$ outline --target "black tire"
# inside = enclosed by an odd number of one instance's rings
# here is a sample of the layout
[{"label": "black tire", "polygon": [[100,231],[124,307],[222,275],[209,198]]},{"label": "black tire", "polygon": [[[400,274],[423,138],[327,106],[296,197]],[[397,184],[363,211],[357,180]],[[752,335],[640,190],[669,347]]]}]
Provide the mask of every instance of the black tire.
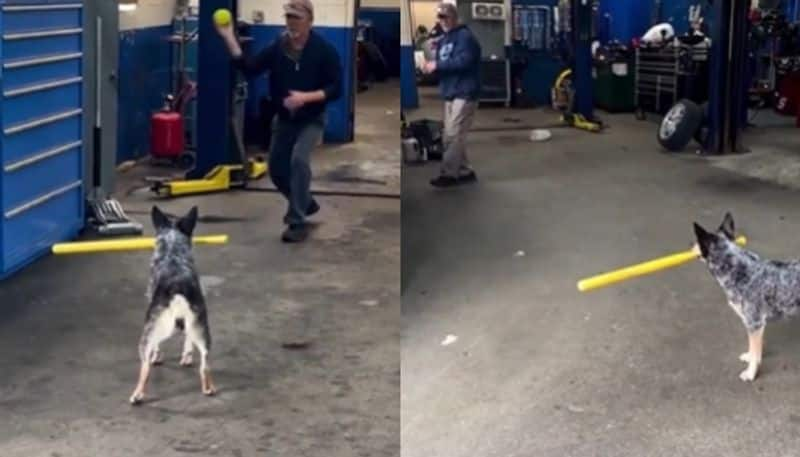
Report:
[{"label": "black tire", "polygon": [[705,146],[706,141],[709,133],[708,125],[709,123],[708,102],[704,102],[701,106],[702,119],[700,125],[693,135],[694,140],[701,146]]},{"label": "black tire", "polygon": [[193,153],[187,152],[182,153],[177,159],[178,166],[182,169],[191,169],[195,164],[195,158]]},{"label": "black tire", "polygon": [[675,152],[683,150],[693,138],[695,134],[700,126],[703,119],[703,114],[701,108],[692,101],[684,99],[676,103],[665,115],[661,123],[657,132],[657,137],[660,144],[666,149],[670,151]]}]

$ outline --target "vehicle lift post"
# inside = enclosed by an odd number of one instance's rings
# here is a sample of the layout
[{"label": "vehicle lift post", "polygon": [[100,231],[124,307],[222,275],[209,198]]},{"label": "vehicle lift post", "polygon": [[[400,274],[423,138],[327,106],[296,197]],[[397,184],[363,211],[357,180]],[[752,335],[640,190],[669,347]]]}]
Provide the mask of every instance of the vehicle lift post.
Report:
[{"label": "vehicle lift post", "polygon": [[703,151],[713,154],[740,153],[745,151],[740,137],[747,121],[747,62],[748,56],[747,45],[749,21],[748,16],[751,3],[749,0],[712,1],[714,22],[711,33],[712,45],[710,62],[709,83],[708,124],[709,132]]},{"label": "vehicle lift post", "polygon": [[219,8],[231,11],[235,26],[238,15],[237,0],[203,0],[199,7],[197,118],[196,122],[197,138],[197,154],[194,167],[186,173],[186,180],[151,179],[153,191],[159,195],[171,197],[229,190],[236,187],[246,187],[248,182],[263,177],[268,169],[263,160],[247,160],[242,131],[243,119],[237,119],[234,107],[235,98],[241,104],[245,95],[245,83],[239,83],[240,76],[231,64],[231,58],[222,39],[216,31],[213,15]]}]

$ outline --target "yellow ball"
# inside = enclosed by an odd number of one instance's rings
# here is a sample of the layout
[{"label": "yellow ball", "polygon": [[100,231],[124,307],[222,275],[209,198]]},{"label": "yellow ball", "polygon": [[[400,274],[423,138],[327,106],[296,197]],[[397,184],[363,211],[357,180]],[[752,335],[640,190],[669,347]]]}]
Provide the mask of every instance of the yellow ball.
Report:
[{"label": "yellow ball", "polygon": [[232,15],[230,11],[226,9],[219,9],[214,12],[213,17],[214,23],[218,26],[222,27],[226,26],[230,24],[232,19]]}]

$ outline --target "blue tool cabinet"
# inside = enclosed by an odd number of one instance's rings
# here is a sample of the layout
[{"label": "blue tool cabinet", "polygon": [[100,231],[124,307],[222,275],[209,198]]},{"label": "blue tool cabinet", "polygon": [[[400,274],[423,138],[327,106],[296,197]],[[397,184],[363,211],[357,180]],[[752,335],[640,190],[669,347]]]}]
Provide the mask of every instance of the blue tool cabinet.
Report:
[{"label": "blue tool cabinet", "polygon": [[2,95],[0,155],[3,169],[0,175],[0,201],[2,205],[0,224],[0,278],[4,278],[49,251],[52,244],[73,238],[84,226],[83,111],[83,67],[83,0],[1,0],[0,29],[2,36],[0,50]]}]

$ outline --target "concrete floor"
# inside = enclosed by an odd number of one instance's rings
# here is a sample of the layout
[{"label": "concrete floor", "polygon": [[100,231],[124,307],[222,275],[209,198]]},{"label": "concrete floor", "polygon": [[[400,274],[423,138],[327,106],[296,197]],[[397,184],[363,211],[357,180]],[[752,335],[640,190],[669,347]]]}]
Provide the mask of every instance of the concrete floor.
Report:
[{"label": "concrete floor", "polygon": [[[638,122],[629,115],[603,116],[612,129],[600,135],[556,128],[549,143],[530,143],[526,132],[474,133],[468,145],[480,181],[476,185],[447,190],[433,190],[426,182],[437,173],[437,164],[404,168],[402,211],[402,448],[404,457],[731,456],[794,455],[800,423],[800,340],[797,321],[768,326],[766,354],[760,377],[754,384],[743,383],[737,376],[745,367],[737,357],[748,348],[744,328],[701,262],[585,295],[576,292],[577,279],[686,248],[693,242],[692,220],[714,229],[727,209],[733,211],[739,230],[750,238],[750,247],[763,255],[777,258],[800,257],[798,191],[775,184],[777,174],[757,176],[749,155],[709,160],[691,154],[671,155],[660,152],[655,138],[656,124]],[[799,130],[787,128],[750,135],[763,162],[798,163]],[[521,124],[553,124],[555,113],[483,109],[476,123],[482,127],[501,125],[506,117],[521,117]],[[410,117],[438,117],[439,107],[427,96],[424,107]],[[458,339],[443,346],[449,334]]]},{"label": "concrete floor", "polygon": [[[144,298],[150,254],[146,252],[43,259],[0,286],[0,453],[3,457],[170,456],[399,456],[399,306],[400,202],[396,199],[321,197],[320,225],[306,245],[286,246],[279,241],[285,204],[275,193],[229,193],[159,202],[163,209],[176,214],[198,204],[202,215],[245,219],[199,223],[198,234],[229,233],[230,243],[221,247],[196,247],[196,258],[207,289],[214,346],[210,361],[219,391],[215,398],[202,396],[197,371],[178,367],[180,340],[174,339],[165,346],[166,364],[156,369],[149,390],[153,400],[137,409],[126,403],[138,375],[137,345],[147,304]],[[358,171],[367,182],[338,183],[347,189],[398,192],[399,175],[398,116],[386,113],[385,107],[399,105],[398,84],[390,83],[360,95],[357,117],[358,142],[343,146],[321,148],[315,163],[319,186],[342,169]],[[135,192],[123,200],[128,211],[150,229],[147,212],[153,203],[147,195]],[[286,350],[282,342],[309,341],[306,350]],[[122,177],[121,188],[130,185],[136,171]]]}]

